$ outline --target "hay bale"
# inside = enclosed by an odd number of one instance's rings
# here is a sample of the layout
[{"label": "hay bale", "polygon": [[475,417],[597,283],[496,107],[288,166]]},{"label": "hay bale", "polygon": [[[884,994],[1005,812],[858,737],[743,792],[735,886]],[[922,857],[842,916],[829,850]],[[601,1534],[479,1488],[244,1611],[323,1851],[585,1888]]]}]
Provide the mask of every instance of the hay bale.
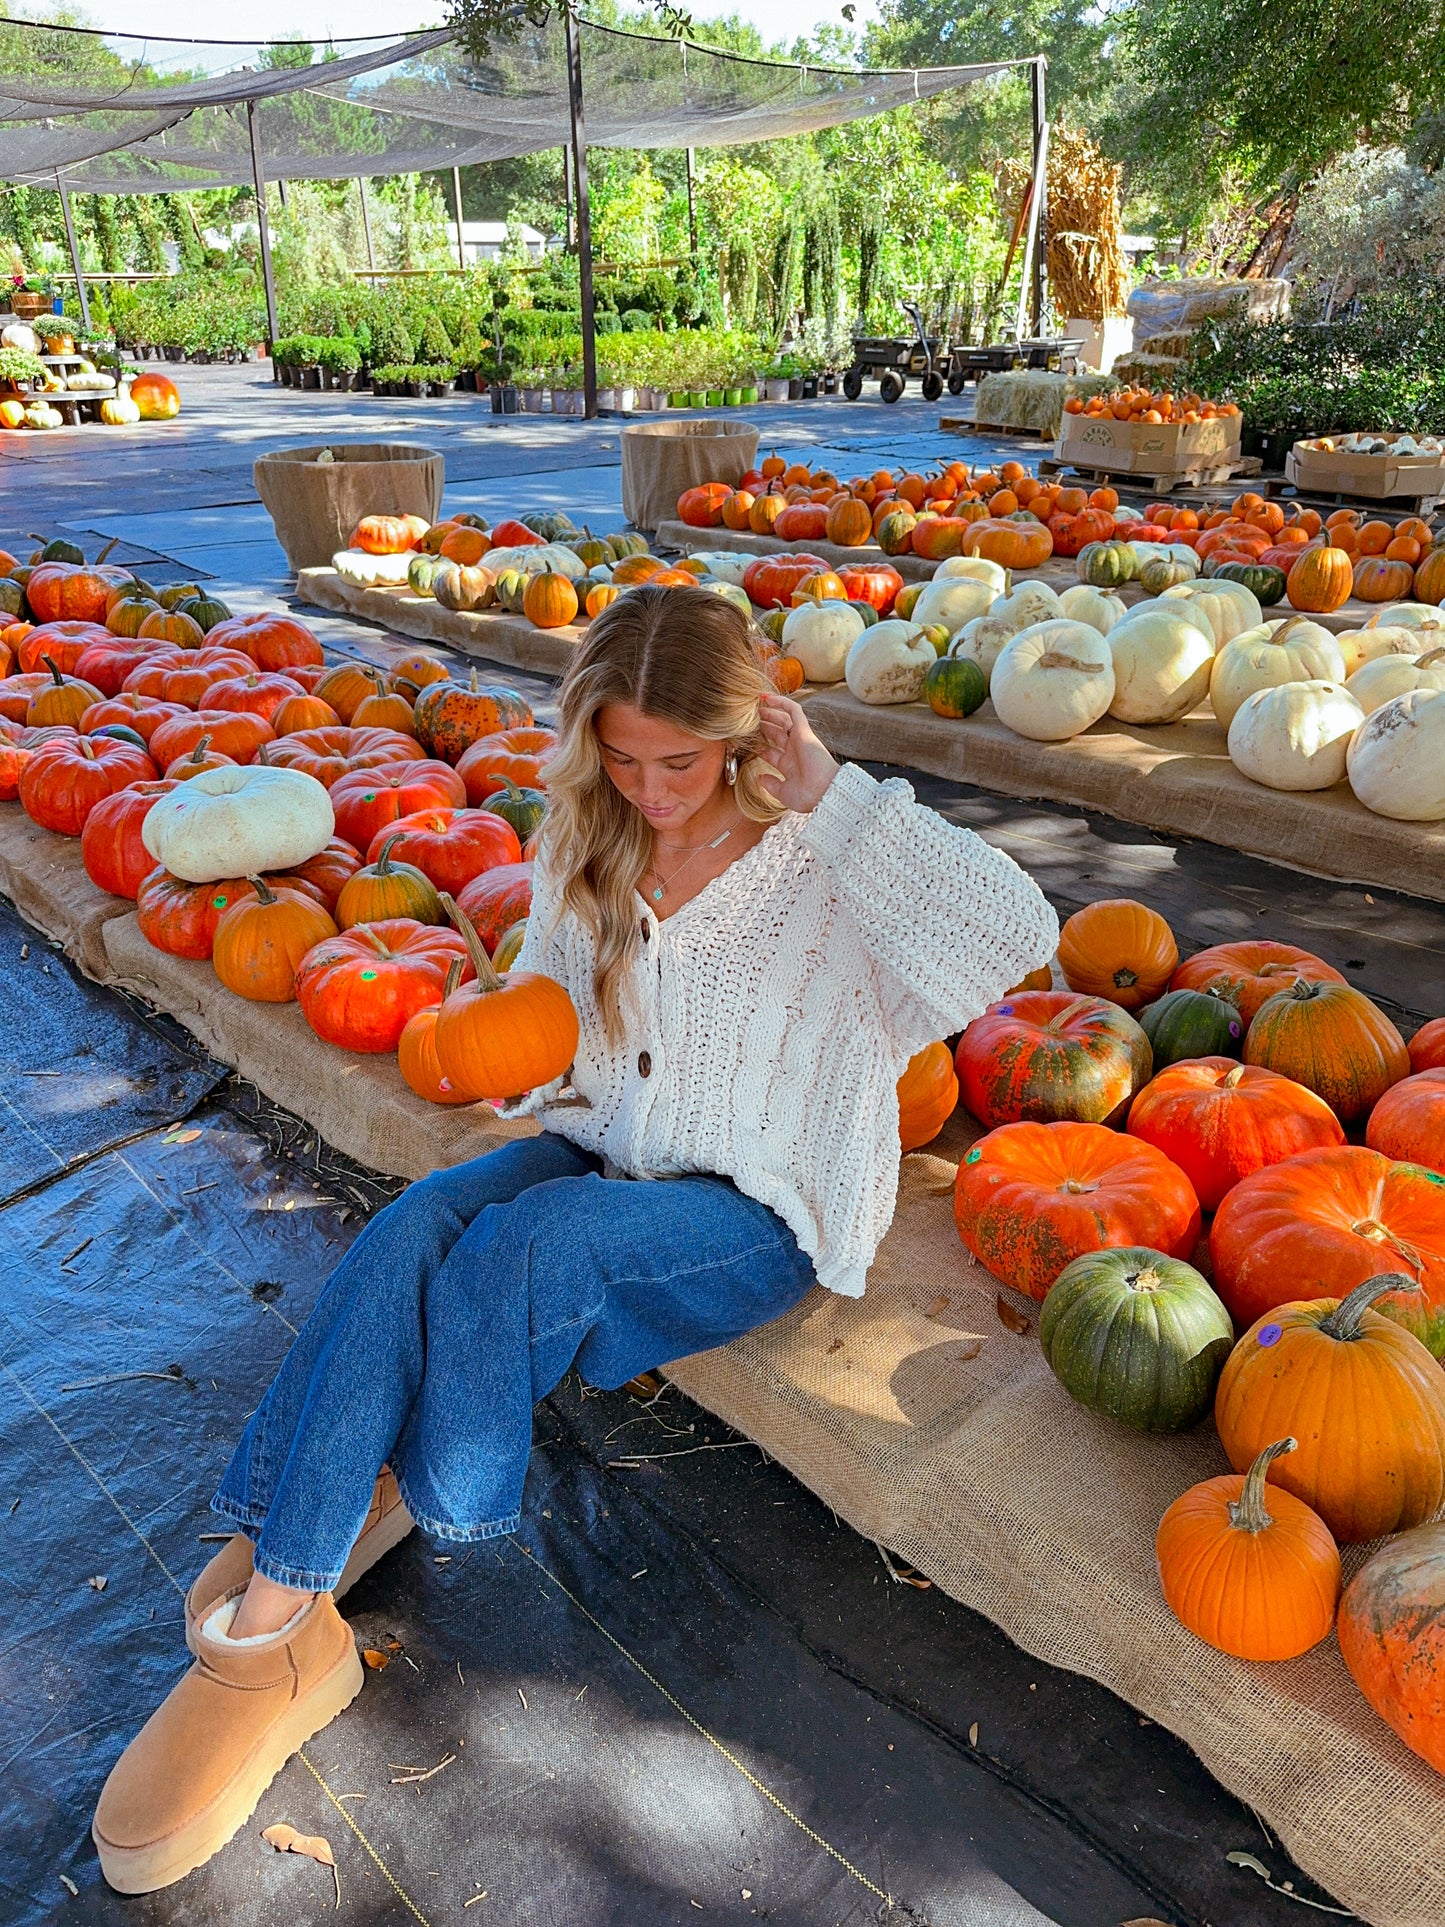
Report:
[{"label": "hay bale", "polygon": [[1083,398],[1110,390],[1115,384],[1112,376],[1063,374],[1040,370],[1021,370],[987,375],[979,384],[975,415],[976,425],[1036,430],[1042,440],[1057,437],[1066,400],[1075,396]]}]

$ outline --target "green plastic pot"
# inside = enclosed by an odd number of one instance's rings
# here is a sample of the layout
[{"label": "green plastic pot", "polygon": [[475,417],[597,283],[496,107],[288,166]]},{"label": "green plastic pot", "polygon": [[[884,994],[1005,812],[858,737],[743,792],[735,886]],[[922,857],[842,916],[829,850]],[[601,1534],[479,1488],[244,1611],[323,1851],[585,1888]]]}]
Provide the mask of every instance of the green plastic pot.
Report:
[{"label": "green plastic pot", "polygon": [[690,399],[687,391],[671,391],[668,396],[668,406],[672,408],[684,408],[690,405]]},{"label": "green plastic pot", "polygon": [[746,386],[740,392],[740,400],[742,405],[756,405],[759,400],[759,389],[755,386]]},{"label": "green plastic pot", "polygon": [[705,391],[688,391],[687,398],[687,405],[692,408],[700,408],[706,405],[708,398]]},{"label": "green plastic pot", "polygon": [[729,387],[723,393],[724,405],[734,407],[741,405],[744,391],[739,387]]},{"label": "green plastic pot", "polygon": [[718,407],[723,405],[724,397],[724,390],[710,390],[706,392],[705,402],[708,407]]}]

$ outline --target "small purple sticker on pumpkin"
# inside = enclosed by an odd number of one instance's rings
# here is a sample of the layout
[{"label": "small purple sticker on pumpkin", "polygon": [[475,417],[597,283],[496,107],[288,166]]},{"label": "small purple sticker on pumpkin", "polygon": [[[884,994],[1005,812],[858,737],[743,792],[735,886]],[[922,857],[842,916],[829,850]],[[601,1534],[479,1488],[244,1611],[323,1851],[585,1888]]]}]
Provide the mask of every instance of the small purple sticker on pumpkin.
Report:
[{"label": "small purple sticker on pumpkin", "polygon": [[1270,1323],[1261,1327],[1257,1335],[1258,1344],[1265,1347],[1273,1346],[1279,1341],[1282,1335],[1282,1327],[1276,1323]]},{"label": "small purple sticker on pumpkin", "polygon": [[1232,1038],[1238,1038],[1242,1033],[1242,1027],[1241,1022],[1237,1019],[1231,1019],[1229,1022],[1229,1033]]},{"label": "small purple sticker on pumpkin", "polygon": [[996,1014],[1008,1016],[1014,1014],[1014,1006],[1011,1004],[1002,1004],[998,1006]]}]

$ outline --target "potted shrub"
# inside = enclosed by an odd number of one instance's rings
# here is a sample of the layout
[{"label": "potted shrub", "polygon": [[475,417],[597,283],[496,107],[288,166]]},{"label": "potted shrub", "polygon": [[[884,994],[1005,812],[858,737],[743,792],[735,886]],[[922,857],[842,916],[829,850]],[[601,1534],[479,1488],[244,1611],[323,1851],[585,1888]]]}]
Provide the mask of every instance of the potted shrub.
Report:
[{"label": "potted shrub", "polygon": [[518,378],[519,397],[522,410],[531,414],[541,414],[544,410],[545,372],[533,365],[520,370]]},{"label": "potted shrub", "polygon": [[45,380],[46,370],[39,357],[24,349],[6,346],[0,349],[0,397],[16,397],[29,392]]}]

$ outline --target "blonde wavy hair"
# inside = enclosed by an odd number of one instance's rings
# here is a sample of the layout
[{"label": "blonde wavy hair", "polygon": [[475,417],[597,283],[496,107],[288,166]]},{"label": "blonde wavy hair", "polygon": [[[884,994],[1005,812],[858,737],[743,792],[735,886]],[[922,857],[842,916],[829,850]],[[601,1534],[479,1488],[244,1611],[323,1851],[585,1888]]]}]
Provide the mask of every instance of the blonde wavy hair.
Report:
[{"label": "blonde wavy hair", "polygon": [[622,1033],[621,983],[640,926],[633,895],[651,859],[652,833],[644,817],[622,795],[605,771],[595,728],[597,713],[607,704],[626,704],[708,742],[726,742],[739,760],[734,796],[744,817],[769,825],[785,812],[762,778],[774,768],[765,758],[760,730],[761,701],[773,688],[762,667],[750,620],[728,600],[703,590],[650,588],[642,585],[619,597],[594,620],[559,689],[558,747],[547,762],[549,808],[541,840],[563,903],[592,931],[595,942],[594,992],[611,1040]]}]

